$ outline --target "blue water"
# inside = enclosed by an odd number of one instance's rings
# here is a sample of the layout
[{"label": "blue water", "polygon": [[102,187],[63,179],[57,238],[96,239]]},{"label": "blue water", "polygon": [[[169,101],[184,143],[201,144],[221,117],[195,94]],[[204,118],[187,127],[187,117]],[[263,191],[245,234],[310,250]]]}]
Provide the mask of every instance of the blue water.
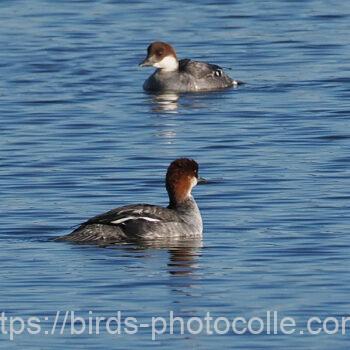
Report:
[{"label": "blue water", "polygon": [[[0,309],[8,316],[41,317],[44,329],[50,330],[57,311],[73,310],[85,318],[91,310],[95,316],[112,317],[120,311],[143,322],[150,322],[152,316],[163,316],[204,317],[208,311],[214,317],[263,317],[268,310],[277,310],[280,316],[295,317],[299,329],[294,335],[245,335],[165,334],[152,341],[150,329],[142,328],[137,334],[113,336],[102,330],[100,335],[46,334],[32,335],[25,331],[10,341],[8,335],[0,335],[0,349],[179,349],[348,349],[349,327],[346,334],[312,336],[299,333],[310,316],[339,318],[350,314],[350,213],[349,209],[350,189],[350,2],[341,0],[265,1],[107,1],[2,0],[0,4],[0,194]],[[163,180],[168,163],[179,156],[193,157],[199,162],[201,175],[211,181],[194,190],[204,221],[204,241],[176,247],[138,247],[130,245],[101,248],[51,242],[50,238],[69,233],[73,227],[91,216],[117,206],[135,202],[167,204]],[[145,56],[147,44],[155,40],[172,42],[180,56],[206,60],[228,68],[230,76],[248,83],[238,89],[217,93],[154,97],[143,92],[142,83],[152,71],[136,66]]]}]

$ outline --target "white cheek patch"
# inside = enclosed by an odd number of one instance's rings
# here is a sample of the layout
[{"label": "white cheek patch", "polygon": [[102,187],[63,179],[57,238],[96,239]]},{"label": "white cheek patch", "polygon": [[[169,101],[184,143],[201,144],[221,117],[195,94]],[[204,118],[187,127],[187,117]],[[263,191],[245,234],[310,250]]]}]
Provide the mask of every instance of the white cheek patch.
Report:
[{"label": "white cheek patch", "polygon": [[173,56],[166,56],[160,61],[153,64],[154,67],[162,69],[162,70],[167,72],[176,71],[178,68],[178,63],[177,59]]},{"label": "white cheek patch", "polygon": [[192,185],[192,188],[196,186],[198,183],[198,179],[196,177],[192,177],[191,181]]},{"label": "white cheek patch", "polygon": [[111,222],[113,224],[121,224],[127,221],[133,220],[137,220],[140,219],[152,222],[158,222],[161,220],[149,217],[139,217],[129,216],[131,217],[127,217],[116,220]]},{"label": "white cheek patch", "polygon": [[189,187],[188,192],[186,196],[187,197],[189,197],[191,194],[191,192],[194,186],[195,187],[197,185],[198,181],[196,177],[191,177],[190,183],[191,181],[191,186]]}]

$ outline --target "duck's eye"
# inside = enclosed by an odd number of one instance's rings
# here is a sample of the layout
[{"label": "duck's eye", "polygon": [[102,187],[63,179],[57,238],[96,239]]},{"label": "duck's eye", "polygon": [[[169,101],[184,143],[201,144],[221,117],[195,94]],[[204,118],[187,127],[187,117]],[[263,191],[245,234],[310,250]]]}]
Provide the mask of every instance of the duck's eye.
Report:
[{"label": "duck's eye", "polygon": [[161,56],[163,54],[163,50],[161,49],[160,49],[156,51],[156,55],[159,56]]}]

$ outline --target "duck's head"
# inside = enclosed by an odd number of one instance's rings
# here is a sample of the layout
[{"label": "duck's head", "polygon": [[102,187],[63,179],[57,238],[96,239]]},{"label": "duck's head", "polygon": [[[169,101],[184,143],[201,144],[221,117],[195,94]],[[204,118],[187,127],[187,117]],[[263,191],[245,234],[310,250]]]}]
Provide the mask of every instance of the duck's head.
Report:
[{"label": "duck's head", "polygon": [[169,165],[166,176],[166,187],[169,197],[170,202],[170,206],[175,206],[185,201],[191,197],[191,193],[192,189],[196,186],[199,180],[198,171],[198,166],[197,162],[191,159],[185,158],[179,158],[174,161]]},{"label": "duck's head", "polygon": [[148,46],[147,51],[147,55],[145,59],[139,64],[142,67],[148,66],[152,66],[159,69],[163,72],[170,72],[178,70],[179,65],[176,53],[172,46],[167,43],[163,42],[153,42]]}]

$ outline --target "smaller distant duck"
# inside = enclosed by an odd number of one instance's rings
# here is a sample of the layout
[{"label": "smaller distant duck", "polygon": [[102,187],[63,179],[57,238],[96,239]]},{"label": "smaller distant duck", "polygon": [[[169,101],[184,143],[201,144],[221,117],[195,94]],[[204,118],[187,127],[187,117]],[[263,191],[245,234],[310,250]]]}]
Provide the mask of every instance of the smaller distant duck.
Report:
[{"label": "smaller distant duck", "polygon": [[144,90],[154,92],[161,92],[166,91],[183,92],[213,91],[237,86],[242,82],[230,78],[223,70],[220,66],[203,62],[196,61],[189,59],[184,59],[178,60],[174,49],[170,44],[163,42],[153,42],[148,46],[147,53],[147,57],[140,64],[141,67],[150,66],[157,68],[155,72],[145,81],[143,86]]},{"label": "smaller distant duck", "polygon": [[198,165],[194,160],[186,158],[178,158],[169,165],[166,176],[166,188],[169,198],[169,204],[167,208],[161,207],[156,205],[142,204],[129,205],[111,210],[103,214],[94,217],[82,224],[70,234],[56,238],[56,241],[67,241],[79,243],[87,243],[101,245],[128,242],[144,242],[158,240],[168,240],[197,239],[202,237],[202,232],[203,228],[201,215],[198,207],[191,193],[192,188],[199,182],[205,183],[205,179],[200,179],[198,175]]}]

